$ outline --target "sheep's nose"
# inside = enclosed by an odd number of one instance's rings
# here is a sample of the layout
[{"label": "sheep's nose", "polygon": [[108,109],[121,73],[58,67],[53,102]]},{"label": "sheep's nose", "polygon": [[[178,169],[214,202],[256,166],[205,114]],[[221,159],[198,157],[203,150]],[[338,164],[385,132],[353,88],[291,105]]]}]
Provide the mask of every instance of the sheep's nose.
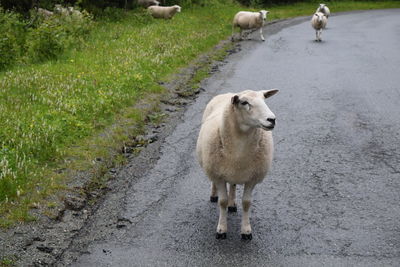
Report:
[{"label": "sheep's nose", "polygon": [[267,121],[268,121],[273,125],[275,125],[275,118],[268,118]]}]

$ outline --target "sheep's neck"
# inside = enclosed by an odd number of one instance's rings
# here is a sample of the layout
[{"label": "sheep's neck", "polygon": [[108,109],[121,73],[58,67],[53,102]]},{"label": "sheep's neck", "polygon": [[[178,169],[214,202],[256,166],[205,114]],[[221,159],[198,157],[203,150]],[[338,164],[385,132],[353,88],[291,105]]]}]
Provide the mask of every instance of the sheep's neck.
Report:
[{"label": "sheep's neck", "polygon": [[220,132],[222,145],[226,153],[231,153],[240,151],[244,153],[247,151],[253,151],[258,147],[259,141],[259,133],[260,129],[255,128],[241,127],[237,120],[235,115],[231,109],[226,116]]}]

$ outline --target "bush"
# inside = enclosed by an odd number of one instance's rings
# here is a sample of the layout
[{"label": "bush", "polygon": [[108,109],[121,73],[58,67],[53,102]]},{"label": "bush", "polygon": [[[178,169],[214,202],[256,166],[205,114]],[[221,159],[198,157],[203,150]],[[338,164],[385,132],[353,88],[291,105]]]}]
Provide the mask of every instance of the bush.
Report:
[{"label": "bush", "polygon": [[0,41],[0,70],[3,70],[14,63],[21,54],[24,43],[24,31],[25,33],[24,24],[18,14],[11,12],[5,12],[0,6],[0,30],[1,34]]},{"label": "bush", "polygon": [[56,58],[63,52],[64,48],[64,44],[62,43],[63,35],[62,27],[55,22],[57,21],[50,19],[45,22],[40,24],[38,28],[30,30],[27,37],[27,57],[28,61],[35,62],[42,62],[47,60]]},{"label": "bush", "polygon": [[85,38],[92,28],[93,24],[91,16],[85,10],[81,13],[74,13],[70,15],[56,15],[46,18],[37,16],[36,12],[32,11],[30,22],[24,21],[20,15],[14,12],[8,11],[4,11],[0,6],[0,30],[1,34],[0,41],[0,71],[4,70],[18,62],[28,62],[35,63],[57,58],[67,49],[73,47],[77,48],[84,43]]}]

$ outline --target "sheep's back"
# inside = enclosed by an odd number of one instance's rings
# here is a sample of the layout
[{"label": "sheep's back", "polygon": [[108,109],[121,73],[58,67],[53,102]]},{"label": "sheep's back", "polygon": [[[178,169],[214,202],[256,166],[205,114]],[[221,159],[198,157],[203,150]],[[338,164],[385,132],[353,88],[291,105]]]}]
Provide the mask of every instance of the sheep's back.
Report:
[{"label": "sheep's back", "polygon": [[262,26],[259,22],[257,19],[259,15],[260,14],[256,12],[252,12],[242,11],[237,13],[234,19],[234,25],[237,26],[238,26],[243,29],[249,29]]}]

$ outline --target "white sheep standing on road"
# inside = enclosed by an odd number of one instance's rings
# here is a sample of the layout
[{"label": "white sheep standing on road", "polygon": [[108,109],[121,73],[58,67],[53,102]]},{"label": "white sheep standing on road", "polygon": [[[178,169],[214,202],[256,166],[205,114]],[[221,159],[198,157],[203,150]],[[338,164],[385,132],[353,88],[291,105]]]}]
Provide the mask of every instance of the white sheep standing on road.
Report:
[{"label": "white sheep standing on road", "polygon": [[325,5],[327,4],[320,4],[316,11],[316,13],[319,12],[323,13],[328,19],[330,15],[330,11],[329,8]]},{"label": "white sheep standing on road", "polygon": [[147,8],[152,16],[155,18],[171,19],[177,12],[181,12],[181,7],[177,5],[173,5],[175,6],[151,6]]},{"label": "white sheep standing on road", "polygon": [[234,28],[239,26],[240,30],[240,39],[242,39],[242,32],[243,30],[254,29],[260,29],[260,37],[262,41],[265,41],[262,30],[263,26],[264,26],[267,19],[267,15],[270,11],[262,10],[258,12],[239,11],[236,15],[235,15],[232,26],[232,42],[233,40]]},{"label": "white sheep standing on road", "polygon": [[[227,211],[236,211],[235,197],[236,193],[236,184],[244,184],[244,190],[242,200],[243,213],[242,217],[241,230],[242,239],[252,239],[249,211],[251,204],[251,196],[255,185],[263,180],[271,166],[273,151],[273,142],[271,130],[275,127],[275,116],[268,107],[264,100],[278,92],[277,89],[258,91],[247,90],[237,94],[229,93],[216,96],[209,102],[204,112],[196,149],[199,162],[212,183],[212,187],[210,200],[214,202],[218,201],[220,211],[216,239],[225,239],[227,231]],[[229,183],[229,197],[227,190],[227,183]]]},{"label": "white sheep standing on road", "polygon": [[319,42],[317,41],[321,42],[322,41],[321,37],[322,31],[322,29],[326,27],[327,22],[327,18],[323,13],[319,12],[317,12],[312,16],[311,23],[312,27],[316,30],[316,41]]}]

